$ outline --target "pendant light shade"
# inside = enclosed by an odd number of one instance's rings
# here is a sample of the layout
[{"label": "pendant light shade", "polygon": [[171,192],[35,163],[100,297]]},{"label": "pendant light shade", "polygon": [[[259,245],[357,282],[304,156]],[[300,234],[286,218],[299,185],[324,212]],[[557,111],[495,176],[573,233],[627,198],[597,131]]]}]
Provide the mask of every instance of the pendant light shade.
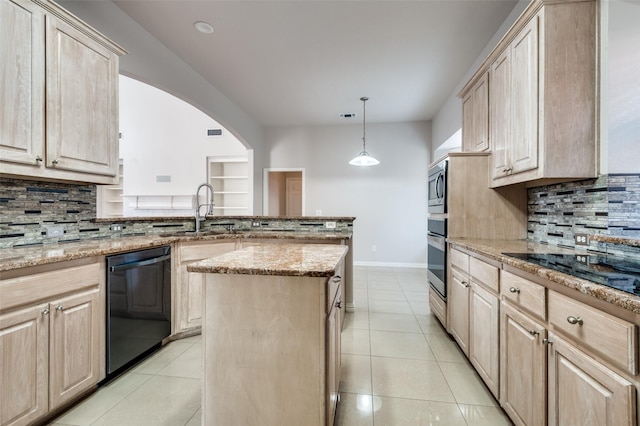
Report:
[{"label": "pendant light shade", "polygon": [[361,97],[360,99],[363,103],[363,135],[362,139],[363,145],[363,150],[354,158],[350,162],[349,160],[349,164],[357,166],[370,166],[379,164],[380,162],[369,154],[366,150],[366,113],[365,104],[369,97]]}]

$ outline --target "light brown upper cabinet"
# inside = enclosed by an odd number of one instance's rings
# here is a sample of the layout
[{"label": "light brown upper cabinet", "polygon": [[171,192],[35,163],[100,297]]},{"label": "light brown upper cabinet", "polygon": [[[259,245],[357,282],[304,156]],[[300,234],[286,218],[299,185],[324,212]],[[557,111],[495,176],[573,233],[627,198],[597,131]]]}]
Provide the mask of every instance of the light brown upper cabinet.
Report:
[{"label": "light brown upper cabinet", "polygon": [[[483,145],[478,145],[475,128],[474,119],[482,114],[482,107],[476,107],[473,102],[469,105],[477,110],[467,111],[466,99],[473,96],[476,89],[483,86],[488,72],[488,143],[492,156],[490,188],[520,183],[532,186],[558,181],[597,177],[597,83],[596,2],[592,0],[572,0],[560,2],[549,0],[533,0],[458,95],[463,99],[463,150],[480,150]],[[475,139],[467,138],[465,133],[474,135]]]},{"label": "light brown upper cabinet", "polygon": [[119,58],[125,51],[52,2],[45,0],[35,2],[24,0],[0,0],[0,24],[11,31],[11,36],[0,39],[0,53],[3,57],[2,74],[7,76],[0,90],[3,106],[0,116],[0,160],[3,176],[27,177],[53,180],[109,184],[118,182],[118,76]]},{"label": "light brown upper cabinet", "polygon": [[490,150],[489,141],[489,90],[488,73],[484,73],[465,96],[462,101],[463,115],[462,140],[462,152],[481,152]]}]

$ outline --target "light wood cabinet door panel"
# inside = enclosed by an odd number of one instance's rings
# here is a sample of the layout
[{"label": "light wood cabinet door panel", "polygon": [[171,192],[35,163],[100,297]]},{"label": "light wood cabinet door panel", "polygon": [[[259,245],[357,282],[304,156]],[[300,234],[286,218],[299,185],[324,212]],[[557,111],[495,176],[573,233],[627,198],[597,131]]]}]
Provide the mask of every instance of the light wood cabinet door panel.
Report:
[{"label": "light wood cabinet door panel", "polygon": [[472,282],[470,298],[469,315],[469,358],[472,364],[489,389],[497,399],[499,395],[499,303],[498,297]]},{"label": "light wood cabinet door panel", "polygon": [[100,347],[99,289],[73,294],[50,303],[51,317],[50,348],[50,409],[54,409],[73,397],[97,383],[99,379]]},{"label": "light wood cabinet door panel", "polygon": [[556,336],[550,333],[551,346],[549,362],[549,425],[611,426],[636,425],[636,391],[633,384]]},{"label": "light wood cabinet door panel", "polygon": [[500,399],[502,407],[516,425],[544,425],[546,421],[546,380],[547,366],[546,347],[543,343],[547,333],[544,327],[508,304],[503,302],[501,306],[500,379]]},{"label": "light wood cabinet door panel", "polygon": [[118,58],[116,54],[79,31],[67,23],[52,16],[46,16],[46,105],[47,109],[46,120],[47,167],[90,174],[116,176],[118,165],[118,103]]},{"label": "light wood cabinet door panel", "polygon": [[492,177],[495,179],[505,175],[508,166],[508,146],[511,134],[511,51],[508,46],[491,66],[490,81],[490,85],[491,89],[489,94],[490,122],[489,130],[492,149]]},{"label": "light wood cabinet door panel", "polygon": [[451,284],[448,291],[448,321],[449,331],[465,354],[469,355],[469,299],[470,287],[469,278],[452,268],[451,275]]},{"label": "light wood cabinet door panel", "polygon": [[0,39],[0,74],[3,78],[0,82],[0,97],[4,106],[0,109],[0,161],[30,165],[35,168],[42,167],[42,162],[37,159],[42,159],[44,144],[43,120],[44,114],[44,12],[31,1],[21,0],[0,0],[0,29],[2,35]]},{"label": "light wood cabinet door panel", "polygon": [[48,410],[49,344],[49,324],[48,303],[33,306],[0,316],[0,424],[13,426],[31,424],[38,418],[46,414]]},{"label": "light wood cabinet door panel", "polygon": [[538,17],[534,17],[523,29],[512,43],[512,100],[511,106],[512,112],[511,148],[509,153],[511,173],[518,173],[537,168],[538,164],[538,29]]}]

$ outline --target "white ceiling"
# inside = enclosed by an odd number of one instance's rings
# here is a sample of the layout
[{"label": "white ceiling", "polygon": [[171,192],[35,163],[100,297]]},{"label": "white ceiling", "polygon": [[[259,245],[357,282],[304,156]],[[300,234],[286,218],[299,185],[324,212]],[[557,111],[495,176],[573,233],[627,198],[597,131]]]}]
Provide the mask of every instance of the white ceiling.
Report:
[{"label": "white ceiling", "polygon": [[[118,6],[263,126],[344,124],[340,113],[357,113],[356,121],[361,122],[362,108],[360,97],[367,96],[367,122],[386,122],[428,120],[432,118],[516,4],[517,0],[445,0],[381,1],[371,0],[223,1],[201,0],[194,1],[116,0]],[[214,27],[214,34],[203,34],[193,28],[195,21],[206,21]]]}]

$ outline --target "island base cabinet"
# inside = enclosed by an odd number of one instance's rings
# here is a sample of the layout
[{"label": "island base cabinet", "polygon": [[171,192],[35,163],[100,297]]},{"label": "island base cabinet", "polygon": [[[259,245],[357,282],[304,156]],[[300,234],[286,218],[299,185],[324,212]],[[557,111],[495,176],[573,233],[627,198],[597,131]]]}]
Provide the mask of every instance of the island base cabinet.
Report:
[{"label": "island base cabinet", "polygon": [[567,425],[572,424],[584,426],[609,426],[636,425],[636,391],[634,385],[591,357],[585,354],[551,333],[550,338],[552,343],[549,353],[549,425]]},{"label": "island base cabinet", "polygon": [[500,394],[500,400],[502,407],[516,425],[544,425],[546,418],[546,376],[547,370],[545,337],[546,339],[546,329],[538,323],[509,305],[503,302],[500,308],[501,313]]},{"label": "island base cabinet", "polygon": [[[203,345],[204,382],[202,398],[203,425],[255,425],[270,426],[293,425],[318,426],[327,425],[327,384],[336,378],[328,378],[327,361],[332,356],[326,346],[334,332],[336,345],[339,334],[338,311],[327,312],[327,278],[236,274],[206,274],[204,290]],[[334,328],[326,334],[333,323]]]},{"label": "island base cabinet", "polygon": [[0,315],[0,425],[13,426],[30,424],[48,412],[48,372],[49,368],[48,355],[49,333],[49,304],[45,303],[28,307],[8,314]]}]

